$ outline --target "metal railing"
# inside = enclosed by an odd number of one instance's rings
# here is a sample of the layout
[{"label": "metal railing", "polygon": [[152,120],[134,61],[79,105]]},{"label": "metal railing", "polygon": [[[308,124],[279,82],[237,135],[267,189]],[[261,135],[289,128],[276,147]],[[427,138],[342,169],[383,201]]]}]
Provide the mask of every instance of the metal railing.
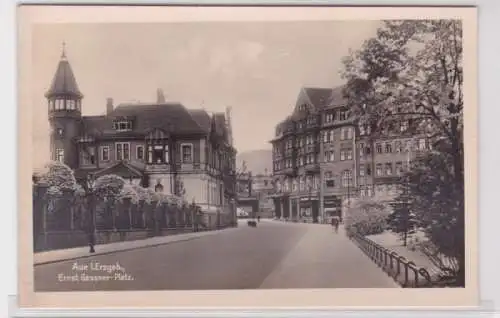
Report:
[{"label": "metal railing", "polygon": [[351,234],[350,237],[360,248],[364,253],[368,256],[380,267],[400,285],[405,288],[415,288],[432,287],[432,280],[428,271],[424,268],[419,267],[412,261],[408,260],[404,257],[399,255],[395,252],[388,249],[378,244],[363,236],[355,234]]}]

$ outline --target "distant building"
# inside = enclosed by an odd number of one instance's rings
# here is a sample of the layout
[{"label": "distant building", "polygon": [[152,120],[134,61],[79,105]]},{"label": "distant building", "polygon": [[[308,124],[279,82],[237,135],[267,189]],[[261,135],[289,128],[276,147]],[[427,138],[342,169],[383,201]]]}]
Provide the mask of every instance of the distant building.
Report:
[{"label": "distant building", "polygon": [[342,94],[342,86],[334,89],[318,88],[303,88],[300,92],[295,106],[290,115],[276,126],[275,136],[271,142],[273,146],[273,178],[275,186],[274,205],[275,213],[278,217],[326,221],[333,216],[342,216],[341,201],[356,196],[372,196],[377,194],[377,198],[386,198],[390,200],[395,194],[395,186],[402,172],[408,168],[408,163],[420,152],[430,148],[427,139],[405,133],[412,123],[408,121],[399,123],[401,132],[398,136],[375,139],[367,127],[359,126],[356,119],[350,114]]},{"label": "distant building", "polygon": [[231,124],[223,112],[211,115],[201,109],[188,109],[179,103],[166,102],[162,91],[157,92],[157,102],[142,104],[122,104],[115,106],[112,99],[108,99],[105,109],[105,114],[100,116],[82,116],[83,98],[69,62],[63,50],[52,84],[46,94],[51,131],[50,136],[50,147],[52,160],[63,162],[75,171],[76,178],[83,181],[89,173],[97,177],[107,174],[116,174],[133,183],[171,194],[182,195],[189,202],[193,201],[209,214],[224,212],[226,219],[236,215],[234,204],[236,199],[235,182],[235,161],[236,151],[231,142]]}]

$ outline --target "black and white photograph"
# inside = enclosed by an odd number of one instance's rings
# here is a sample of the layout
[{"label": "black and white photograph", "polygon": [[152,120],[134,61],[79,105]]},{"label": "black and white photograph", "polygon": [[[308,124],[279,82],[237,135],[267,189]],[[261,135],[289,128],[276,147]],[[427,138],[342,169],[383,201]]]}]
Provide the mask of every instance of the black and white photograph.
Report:
[{"label": "black and white photograph", "polygon": [[459,18],[324,19],[269,21],[190,21],[90,23],[42,23],[31,26],[29,79],[32,121],[32,149],[27,156],[31,163],[32,210],[28,216],[33,225],[20,235],[32,237],[33,292],[174,291],[321,289],[377,289],[470,288],[470,253],[476,248],[467,242],[466,198],[471,187],[466,187],[467,171],[476,172],[472,166],[466,168],[465,134],[467,109],[475,110],[475,101],[467,96],[463,20]]}]

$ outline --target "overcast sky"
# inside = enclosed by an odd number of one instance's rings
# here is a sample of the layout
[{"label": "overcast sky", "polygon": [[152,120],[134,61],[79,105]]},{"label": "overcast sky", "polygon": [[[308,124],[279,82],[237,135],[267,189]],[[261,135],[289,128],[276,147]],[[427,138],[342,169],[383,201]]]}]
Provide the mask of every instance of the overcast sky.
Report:
[{"label": "overcast sky", "polygon": [[157,88],[163,89],[167,100],[180,102],[188,108],[198,108],[202,106],[208,111],[224,111],[226,106],[233,106],[232,118],[235,146],[239,152],[270,147],[269,141],[273,135],[275,125],[291,112],[301,87],[333,87],[344,84],[338,72],[342,69],[341,59],[352,49],[358,49],[364,40],[374,35],[379,21],[349,21],[319,22],[226,22],[143,24],[64,24],[38,25],[33,32],[33,100],[38,101],[34,118],[34,138],[35,168],[49,160],[49,125],[47,119],[47,105],[44,94],[50,85],[61,54],[62,42],[66,42],[66,52],[83,96],[83,115],[96,115],[105,113],[106,97],[113,97],[115,104],[137,100],[143,102],[155,102]]}]

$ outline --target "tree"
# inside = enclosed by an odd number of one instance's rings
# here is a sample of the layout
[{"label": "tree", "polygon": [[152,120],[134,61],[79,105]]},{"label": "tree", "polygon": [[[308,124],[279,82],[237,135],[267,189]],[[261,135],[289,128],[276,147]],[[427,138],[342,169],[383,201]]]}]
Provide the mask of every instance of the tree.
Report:
[{"label": "tree", "polygon": [[464,287],[464,246],[465,236],[463,218],[463,200],[463,185],[455,183],[455,177],[449,168],[452,164],[453,158],[445,152],[436,151],[418,159],[407,174],[409,191],[411,195],[408,197],[409,207],[424,230],[430,242],[424,252],[433,260],[451,264],[440,268],[456,278],[456,284]]},{"label": "tree", "polygon": [[403,242],[403,246],[407,246],[408,238],[409,235],[414,233],[415,229],[418,224],[418,221],[415,214],[410,210],[408,201],[403,201],[401,202],[393,203],[394,210],[388,217],[387,221],[389,229],[394,232],[400,235]]},{"label": "tree", "polygon": [[72,170],[68,166],[63,163],[56,161],[51,161],[44,166],[44,171],[36,177],[37,182],[43,183],[47,185],[52,193],[58,193],[63,190],[75,190],[77,186],[77,183]]},{"label": "tree", "polygon": [[[411,184],[410,195],[416,197],[412,205],[420,209],[416,216],[427,227],[426,232],[428,236],[438,248],[457,259],[458,266],[457,279],[462,286],[465,281],[464,201],[463,97],[462,40],[462,26],[459,20],[405,20],[403,21],[385,21],[375,37],[366,41],[360,50],[353,52],[344,61],[345,68],[343,75],[347,82],[344,92],[349,107],[361,126],[374,136],[407,134],[425,136],[434,149],[431,155],[422,161],[410,180],[419,184]],[[443,184],[443,177],[447,182]]]}]

